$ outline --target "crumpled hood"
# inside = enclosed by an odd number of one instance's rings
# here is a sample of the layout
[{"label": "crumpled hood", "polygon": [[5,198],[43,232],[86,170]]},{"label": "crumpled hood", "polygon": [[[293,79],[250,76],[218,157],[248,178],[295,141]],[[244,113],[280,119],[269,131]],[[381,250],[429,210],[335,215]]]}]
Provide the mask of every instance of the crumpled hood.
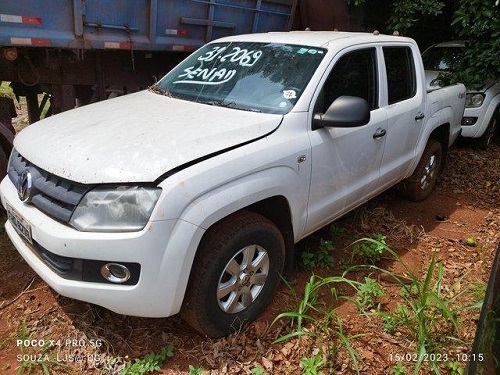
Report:
[{"label": "crumpled hood", "polygon": [[82,107],[48,118],[28,127],[15,137],[14,145],[18,152],[35,165],[58,176],[81,183],[152,182],[169,170],[196,159],[263,136],[275,130],[282,120],[282,115],[257,113],[190,102],[167,97],[146,91],[132,94]]}]

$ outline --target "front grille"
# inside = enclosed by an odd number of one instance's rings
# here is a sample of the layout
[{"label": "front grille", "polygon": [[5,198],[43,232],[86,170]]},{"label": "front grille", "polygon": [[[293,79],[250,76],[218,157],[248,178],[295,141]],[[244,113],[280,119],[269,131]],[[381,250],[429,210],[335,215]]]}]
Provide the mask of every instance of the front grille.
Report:
[{"label": "front grille", "polygon": [[38,244],[39,243],[34,242],[33,246],[41,258],[44,262],[46,264],[57,273],[61,275],[68,275],[73,273],[74,265],[74,259],[72,258],[61,256],[50,252]]},{"label": "front grille", "polygon": [[8,175],[14,186],[18,185],[19,176],[23,171],[27,170],[31,173],[33,185],[33,189],[31,203],[41,211],[55,219],[63,222],[68,223],[74,210],[84,196],[94,185],[81,184],[67,180],[52,174],[38,167],[26,159],[14,149],[10,158],[8,169]]}]

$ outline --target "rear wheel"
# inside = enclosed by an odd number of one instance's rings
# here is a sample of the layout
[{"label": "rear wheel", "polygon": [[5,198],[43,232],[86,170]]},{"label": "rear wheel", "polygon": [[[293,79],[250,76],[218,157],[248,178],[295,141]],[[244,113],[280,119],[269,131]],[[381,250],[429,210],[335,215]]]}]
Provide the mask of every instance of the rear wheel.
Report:
[{"label": "rear wheel", "polygon": [[424,200],[432,193],[439,178],[441,172],[443,161],[443,153],[441,143],[433,139],[429,139],[422,156],[414,172],[411,177],[401,183],[400,189],[404,196],[410,200],[416,202]]},{"label": "rear wheel", "polygon": [[240,330],[243,325],[256,319],[263,311],[271,299],[279,282],[283,264],[285,246],[283,238],[277,227],[269,220],[255,213],[243,211],[228,217],[211,227],[202,240],[194,262],[188,287],[181,312],[182,317],[194,328],[204,335],[215,339]]}]

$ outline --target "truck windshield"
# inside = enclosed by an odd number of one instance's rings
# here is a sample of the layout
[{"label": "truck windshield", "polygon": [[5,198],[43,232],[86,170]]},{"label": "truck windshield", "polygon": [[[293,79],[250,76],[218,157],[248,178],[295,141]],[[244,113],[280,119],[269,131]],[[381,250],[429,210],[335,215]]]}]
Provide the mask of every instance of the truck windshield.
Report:
[{"label": "truck windshield", "polygon": [[237,42],[208,44],[190,56],[170,72],[152,88],[152,91],[176,98],[213,105],[225,106],[237,109],[260,112],[284,114],[291,110],[299,98],[325,54],[327,50],[305,46],[269,43]]},{"label": "truck windshield", "polygon": [[463,52],[464,48],[460,47],[434,47],[427,50],[422,56],[423,61],[425,70],[444,71],[450,71],[455,64],[463,58]]}]

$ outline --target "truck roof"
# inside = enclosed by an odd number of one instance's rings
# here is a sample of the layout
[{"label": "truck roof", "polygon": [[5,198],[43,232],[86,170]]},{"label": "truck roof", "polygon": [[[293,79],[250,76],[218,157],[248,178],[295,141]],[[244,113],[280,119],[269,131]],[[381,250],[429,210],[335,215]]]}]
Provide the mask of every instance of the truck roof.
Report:
[{"label": "truck roof", "polygon": [[415,43],[412,39],[404,37],[363,32],[320,31],[292,31],[288,32],[275,32],[248,34],[225,37],[217,40],[217,42],[235,41],[239,41],[292,44],[305,45],[317,47],[327,47],[329,43],[349,39],[351,43],[390,42],[410,42]]}]

